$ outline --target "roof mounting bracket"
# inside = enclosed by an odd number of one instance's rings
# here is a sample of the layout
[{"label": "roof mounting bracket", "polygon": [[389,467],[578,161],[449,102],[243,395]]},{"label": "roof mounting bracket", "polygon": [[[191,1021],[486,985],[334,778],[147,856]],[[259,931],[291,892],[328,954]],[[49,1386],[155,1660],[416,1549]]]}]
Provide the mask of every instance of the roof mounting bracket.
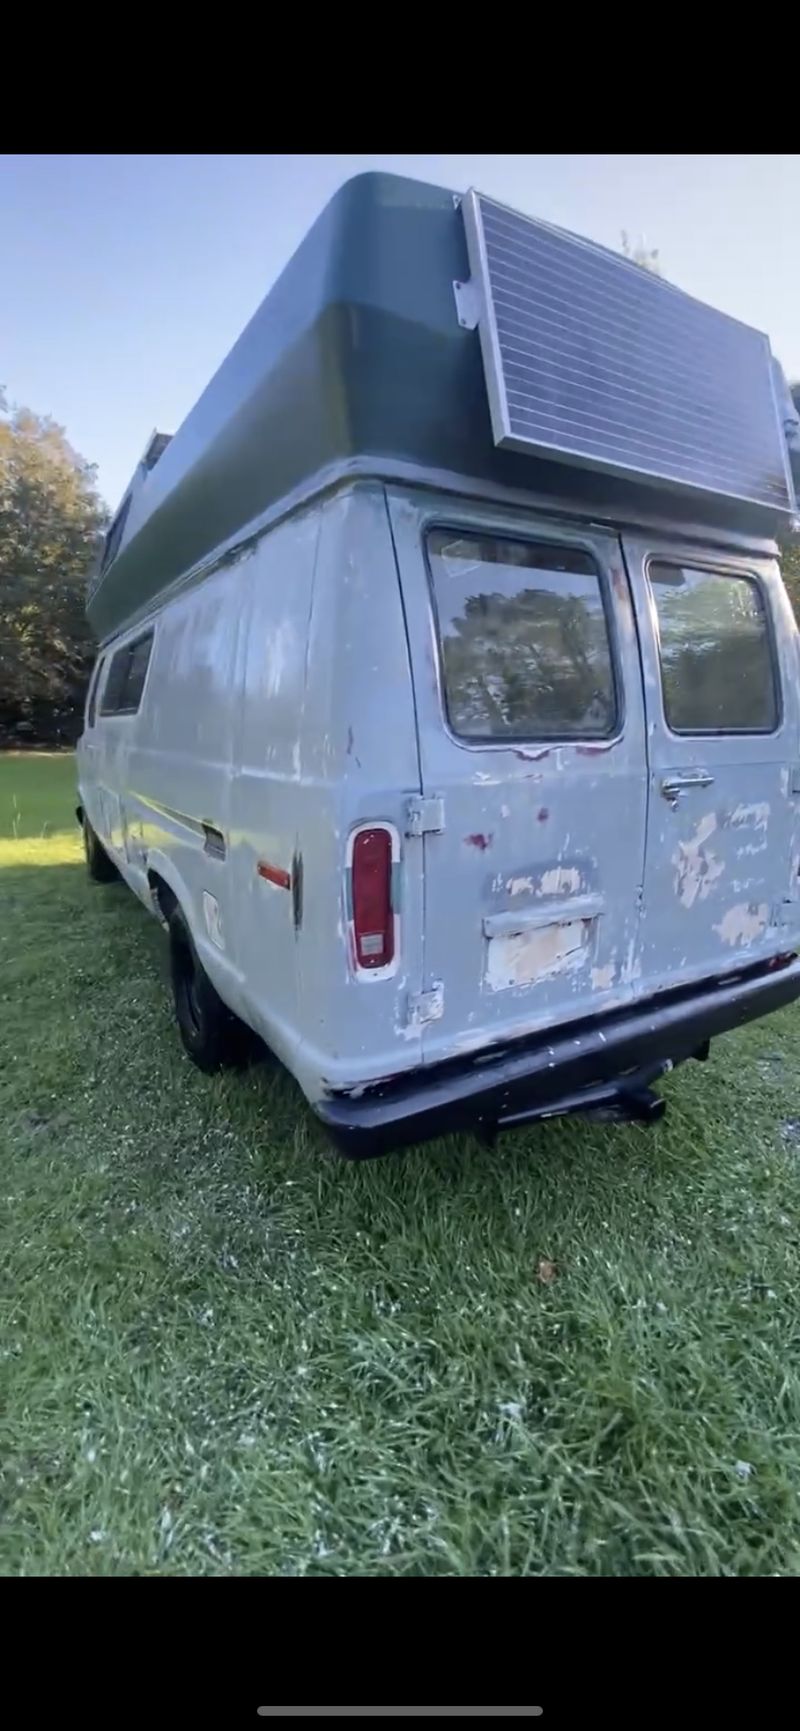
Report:
[{"label": "roof mounting bracket", "polygon": [[453,288],[459,325],[468,330],[473,330],[478,327],[481,311],[481,300],[479,287],[473,277],[464,282],[454,279]]}]

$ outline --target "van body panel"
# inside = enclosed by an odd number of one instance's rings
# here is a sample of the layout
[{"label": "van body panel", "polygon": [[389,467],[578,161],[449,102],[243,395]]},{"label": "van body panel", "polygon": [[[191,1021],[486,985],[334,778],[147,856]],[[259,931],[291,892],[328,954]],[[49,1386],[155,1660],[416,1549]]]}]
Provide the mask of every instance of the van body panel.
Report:
[{"label": "van body panel", "polygon": [[[155,878],[167,884],[186,913],[201,961],[225,1001],[285,1062],[338,1139],[359,1153],[469,1123],[505,1123],[625,1097],[627,1113],[637,1086],[692,1052],[692,1043],[798,995],[797,966],[769,975],[770,965],[800,945],[797,632],[774,561],[602,528],[486,500],[361,480],[281,521],[208,578],[170,599],[152,619],[153,649],[138,714],[102,715],[107,670],[125,635],[108,645],[78,755],[81,803],[127,882],[151,909]],[[609,737],[478,742],[457,737],[449,720],[426,537],[442,526],[457,537],[483,537],[591,559],[601,581],[616,682],[616,724]],[[658,625],[648,572],[652,559],[745,574],[763,586],[780,717],[773,731],[692,738],[669,729],[663,707]],[[359,825],[385,825],[396,842],[400,945],[388,976],[359,976],[348,937],[348,846]],[[675,809],[663,797],[661,781],[702,772],[714,781],[682,790]],[[259,865],[275,867],[288,884],[260,876]]]},{"label": "van body panel", "polygon": [[[444,828],[425,836],[425,976],[428,989],[442,985],[440,1014],[425,1026],[426,1062],[624,1003],[636,989],[646,813],[645,739],[642,685],[634,615],[618,538],[584,524],[566,524],[533,515],[395,489],[388,495],[413,653],[424,793],[443,800]],[[507,537],[516,542],[586,551],[595,562],[605,594],[617,689],[617,716],[612,738],[529,739],[481,744],[455,737],[447,723],[440,640],[435,621],[425,537],[441,524],[456,538],[475,534]]]},{"label": "van body panel", "polygon": [[[624,549],[637,613],[648,718],[649,821],[642,909],[640,990],[664,990],[690,980],[707,978],[793,948],[800,940],[800,716],[796,662],[796,627],[775,561],[710,553],[684,542],[624,536]],[[734,667],[721,694],[720,724],[715,731],[678,731],[670,725],[666,709],[658,611],[651,574],[652,569],[709,574],[728,584],[737,580],[744,599],[751,585],[758,585],[763,645],[760,677],[769,660],[774,678],[775,725],[770,731],[727,731],[725,710],[734,711]],[[700,690],[709,676],[703,669],[718,649],[710,627],[704,640],[699,620],[687,651],[688,676]],[[744,663],[741,678],[759,677]]]},{"label": "van body panel", "polygon": [[[413,1008],[422,984],[423,906],[423,849],[421,840],[406,836],[408,799],[420,791],[417,732],[407,633],[384,491],[378,484],[359,484],[332,497],[323,507],[307,652],[309,670],[300,738],[298,846],[303,872],[302,920],[297,943],[304,1032],[320,1071],[314,1086],[358,1085],[376,1074],[394,1074],[419,1064],[423,1050]],[[388,825],[398,842],[399,945],[393,972],[385,979],[355,972],[348,939],[347,860],[349,838],[360,824]]]}]

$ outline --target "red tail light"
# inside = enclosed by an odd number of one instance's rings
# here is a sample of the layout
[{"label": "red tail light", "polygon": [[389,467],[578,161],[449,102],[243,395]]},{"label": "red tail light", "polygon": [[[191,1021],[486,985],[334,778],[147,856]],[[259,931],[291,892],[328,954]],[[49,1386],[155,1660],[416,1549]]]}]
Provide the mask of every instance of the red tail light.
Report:
[{"label": "red tail light", "polygon": [[354,838],[352,846],[352,914],[356,965],[363,969],[375,969],[388,966],[394,958],[394,914],[392,904],[392,837],[385,828],[370,828],[359,831]]}]

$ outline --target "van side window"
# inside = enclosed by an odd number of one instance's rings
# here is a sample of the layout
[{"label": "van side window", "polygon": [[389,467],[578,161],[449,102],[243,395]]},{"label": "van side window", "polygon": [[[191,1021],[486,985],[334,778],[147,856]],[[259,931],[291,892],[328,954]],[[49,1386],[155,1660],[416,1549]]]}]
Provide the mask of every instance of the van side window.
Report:
[{"label": "van side window", "polygon": [[105,684],[101,708],[101,715],[135,714],[138,710],[143,690],[152,647],[154,634],[152,630],[126,644],[113,655]]},{"label": "van side window", "polygon": [[445,701],[450,727],[467,740],[482,740],[603,737],[615,731],[617,704],[609,634],[600,575],[592,555],[581,549],[436,529],[427,536],[427,549],[439,632]]},{"label": "van side window", "polygon": [[86,709],[86,728],[91,728],[95,725],[97,696],[105,657],[101,655],[96,662],[91,676]]},{"label": "van side window", "polygon": [[653,560],[648,573],[657,615],[665,717],[674,733],[772,732],[778,724],[778,703],[768,624],[760,585],[752,578]]}]

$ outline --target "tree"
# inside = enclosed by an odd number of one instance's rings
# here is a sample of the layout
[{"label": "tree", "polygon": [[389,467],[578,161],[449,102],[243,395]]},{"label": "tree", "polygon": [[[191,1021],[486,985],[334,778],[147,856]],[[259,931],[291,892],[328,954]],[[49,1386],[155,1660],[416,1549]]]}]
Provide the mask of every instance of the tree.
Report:
[{"label": "tree", "polygon": [[93,644],[84,611],[87,575],[97,554],[107,514],[97,492],[95,469],[71,448],[61,427],[25,408],[9,407],[0,392],[0,736],[59,740],[76,736],[84,686],[93,655]]},{"label": "tree", "polygon": [[625,257],[642,268],[657,276],[662,275],[659,253],[658,249],[651,249],[647,247],[644,236],[637,242],[632,242],[627,232],[623,230],[621,234],[621,251]]}]

